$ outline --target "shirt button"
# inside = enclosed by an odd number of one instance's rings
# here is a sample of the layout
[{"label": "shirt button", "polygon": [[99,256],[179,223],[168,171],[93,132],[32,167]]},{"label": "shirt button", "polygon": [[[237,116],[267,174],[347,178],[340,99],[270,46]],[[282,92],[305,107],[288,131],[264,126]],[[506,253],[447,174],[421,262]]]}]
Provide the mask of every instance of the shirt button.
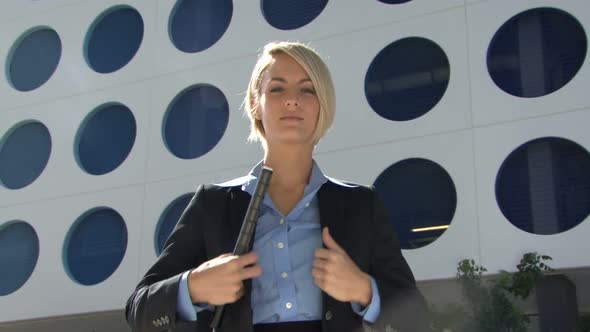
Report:
[{"label": "shirt button", "polygon": [[283,225],[285,221],[283,220],[285,219],[280,219],[279,223],[282,225],[282,223]]},{"label": "shirt button", "polygon": [[287,309],[291,309],[293,305],[292,304],[291,302],[287,302],[285,306],[286,306]]},{"label": "shirt button", "polygon": [[305,204],[305,206],[306,208],[310,206],[310,203],[309,202]]},{"label": "shirt button", "polygon": [[279,249],[283,249],[284,247],[284,243],[280,242],[277,244],[277,246]]},{"label": "shirt button", "polygon": [[326,311],[325,315],[325,319],[327,320],[331,320],[333,316],[332,312],[329,310],[327,311]]},{"label": "shirt button", "polygon": [[287,278],[288,275],[287,272],[282,272],[281,275],[282,278]]}]

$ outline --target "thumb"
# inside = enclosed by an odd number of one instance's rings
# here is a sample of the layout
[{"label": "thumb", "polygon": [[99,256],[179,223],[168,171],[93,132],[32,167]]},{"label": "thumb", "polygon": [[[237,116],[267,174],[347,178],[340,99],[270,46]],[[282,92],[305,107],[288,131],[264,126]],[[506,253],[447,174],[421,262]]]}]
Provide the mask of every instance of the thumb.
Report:
[{"label": "thumb", "polygon": [[328,227],[324,227],[322,231],[322,238],[324,243],[328,249],[331,249],[339,251],[344,251],[332,237],[329,232],[329,231]]}]

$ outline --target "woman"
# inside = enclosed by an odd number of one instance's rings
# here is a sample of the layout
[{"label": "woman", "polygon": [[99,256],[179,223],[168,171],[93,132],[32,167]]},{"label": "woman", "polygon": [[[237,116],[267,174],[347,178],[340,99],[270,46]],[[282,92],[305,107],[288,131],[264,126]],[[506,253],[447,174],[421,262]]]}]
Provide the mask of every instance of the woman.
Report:
[{"label": "woman", "polygon": [[[392,228],[387,223],[383,207],[373,189],[343,183],[325,176],[311,157],[314,147],[332,124],[335,110],[335,95],[332,81],[327,67],[315,51],[301,43],[277,42],[266,45],[254,68],[245,98],[245,110],[251,122],[251,140],[260,140],[264,149],[264,159],[246,176],[218,185],[201,186],[180,219],[157,261],[143,278],[127,303],[126,314],[130,326],[136,331],[151,331],[178,330],[196,323],[196,331],[210,331],[209,324],[212,306],[225,304],[225,312],[218,331],[358,331],[364,327],[387,331],[417,331],[426,328],[425,303],[415,286],[413,275],[404,259]],[[252,251],[239,257],[231,255],[249,201],[257,182],[257,177],[263,164],[273,169],[273,176],[259,214]]]}]

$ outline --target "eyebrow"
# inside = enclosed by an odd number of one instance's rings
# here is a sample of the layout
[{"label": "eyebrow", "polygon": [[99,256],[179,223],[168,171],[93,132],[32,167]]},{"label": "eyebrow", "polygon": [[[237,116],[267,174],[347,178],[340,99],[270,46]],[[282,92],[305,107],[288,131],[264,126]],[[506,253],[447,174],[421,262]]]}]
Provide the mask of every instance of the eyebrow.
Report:
[{"label": "eyebrow", "polygon": [[[272,81],[279,81],[285,83],[287,83],[287,80],[285,78],[281,77],[273,77],[269,80]],[[312,82],[310,78],[304,78],[299,81],[299,84],[307,82]]]}]

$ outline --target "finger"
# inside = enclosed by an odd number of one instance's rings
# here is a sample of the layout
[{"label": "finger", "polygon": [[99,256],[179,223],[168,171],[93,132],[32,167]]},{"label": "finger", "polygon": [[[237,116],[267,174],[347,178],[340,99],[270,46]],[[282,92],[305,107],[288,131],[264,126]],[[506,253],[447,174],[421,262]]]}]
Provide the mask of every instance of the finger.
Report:
[{"label": "finger", "polygon": [[240,298],[244,295],[245,290],[243,286],[243,284],[241,288],[240,286],[240,288],[236,293],[236,300]]},{"label": "finger", "polygon": [[312,271],[312,277],[313,277],[315,282],[317,283],[323,279],[322,277],[323,273],[319,270],[315,268],[313,268]]},{"label": "finger", "polygon": [[235,256],[231,253],[225,253],[211,260],[216,262],[216,264],[221,264],[226,262],[232,259],[234,259],[238,256]]},{"label": "finger", "polygon": [[336,251],[340,252],[344,252],[344,251],[332,237],[329,231],[328,227],[324,227],[322,231],[322,238],[324,243],[328,249],[336,250]]},{"label": "finger", "polygon": [[262,274],[262,270],[260,266],[261,265],[255,265],[245,268],[241,270],[241,280],[249,279],[257,277],[261,275]]},{"label": "finger", "polygon": [[327,266],[328,266],[328,262],[326,260],[320,259],[315,259],[312,267],[315,269],[322,270],[326,270]]},{"label": "finger", "polygon": [[330,249],[321,248],[317,248],[314,254],[316,258],[316,259],[329,260],[333,259],[334,257],[333,252],[330,251]]},{"label": "finger", "polygon": [[244,286],[240,287],[233,293],[227,294],[221,302],[223,303],[221,304],[233,303],[240,299],[244,294]]},{"label": "finger", "polygon": [[312,267],[312,276],[316,281],[320,281],[324,279],[325,272],[322,270],[314,267],[313,269]]},{"label": "finger", "polygon": [[238,258],[239,257],[231,254],[225,254],[217,258],[216,259],[216,264],[221,264],[234,260]]},{"label": "finger", "polygon": [[[314,282],[322,291],[326,292],[326,283],[321,273],[317,272],[314,272],[319,276],[315,277],[314,278]],[[314,273],[312,270],[312,274]]]},{"label": "finger", "polygon": [[231,254],[224,254],[204,263],[200,266],[199,266],[198,270],[204,270],[218,266],[226,263],[237,258],[238,257]]},{"label": "finger", "polygon": [[255,252],[253,251],[251,251],[246,254],[239,256],[236,262],[238,264],[241,266],[246,266],[254,264],[257,262],[257,256]]}]

